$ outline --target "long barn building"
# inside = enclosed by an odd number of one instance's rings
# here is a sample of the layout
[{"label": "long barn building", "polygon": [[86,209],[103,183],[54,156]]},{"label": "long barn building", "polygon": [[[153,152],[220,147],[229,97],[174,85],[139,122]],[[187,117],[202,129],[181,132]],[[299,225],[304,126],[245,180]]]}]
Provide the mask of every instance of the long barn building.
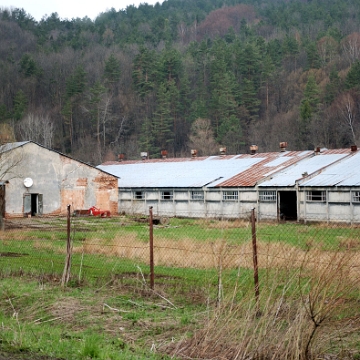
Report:
[{"label": "long barn building", "polygon": [[331,150],[318,148],[314,151],[287,151],[283,147],[280,152],[258,153],[253,150],[250,154],[230,155],[222,154],[218,156],[179,158],[143,159],[136,161],[107,162],[97,167],[118,177],[119,195],[118,211],[122,213],[141,214],[148,214],[151,206],[155,215],[162,216],[247,218],[251,209],[256,208],[258,219],[278,219],[304,221],[335,221],[360,222],[360,173],[356,165],[360,163],[360,155],[355,147],[348,149]]}]

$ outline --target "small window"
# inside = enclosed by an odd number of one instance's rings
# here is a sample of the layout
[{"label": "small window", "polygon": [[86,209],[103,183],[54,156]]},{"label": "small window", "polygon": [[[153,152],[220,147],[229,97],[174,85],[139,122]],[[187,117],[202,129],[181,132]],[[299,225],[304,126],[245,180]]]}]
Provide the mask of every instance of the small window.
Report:
[{"label": "small window", "polygon": [[223,194],[223,200],[226,201],[234,201],[238,200],[238,191],[224,191]]},{"label": "small window", "polygon": [[326,202],[326,192],[324,191],[307,191],[306,196],[306,201],[309,202]]},{"label": "small window", "polygon": [[200,191],[192,191],[191,194],[191,199],[196,201],[200,201],[204,200],[204,192]]},{"label": "small window", "polygon": [[276,191],[260,191],[259,194],[259,201],[262,202],[276,202]]},{"label": "small window", "polygon": [[171,191],[163,191],[161,194],[161,199],[164,200],[172,200],[173,198],[173,192]]},{"label": "small window", "polygon": [[139,200],[145,199],[144,198],[144,193],[141,191],[135,191],[133,195],[134,195],[134,199]]},{"label": "small window", "polygon": [[359,203],[360,201],[360,191],[354,191],[356,192],[352,192],[352,202],[354,202]]}]

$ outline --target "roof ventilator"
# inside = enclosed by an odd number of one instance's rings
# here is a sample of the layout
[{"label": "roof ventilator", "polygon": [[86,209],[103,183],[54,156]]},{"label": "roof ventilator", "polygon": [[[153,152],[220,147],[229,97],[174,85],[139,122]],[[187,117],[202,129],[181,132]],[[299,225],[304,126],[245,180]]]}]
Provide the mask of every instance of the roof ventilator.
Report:
[{"label": "roof ventilator", "polygon": [[226,155],[226,147],[220,147],[219,152],[220,150],[220,155]]},{"label": "roof ventilator", "polygon": [[250,154],[252,155],[256,154],[256,153],[258,150],[258,146],[256,145],[251,145],[250,148]]},{"label": "roof ventilator", "polygon": [[352,145],[351,148],[352,153],[353,152],[357,151],[357,145]]},{"label": "roof ventilator", "polygon": [[161,155],[163,159],[166,159],[168,153],[167,150],[161,150]]},{"label": "roof ventilator", "polygon": [[319,155],[321,151],[320,147],[316,147],[314,150],[315,155]]},{"label": "roof ventilator", "polygon": [[125,154],[121,153],[122,154],[118,154],[118,161],[121,162],[125,159]]},{"label": "roof ventilator", "polygon": [[146,152],[141,152],[140,156],[141,154],[141,159],[144,160],[146,160],[148,156],[148,153]]},{"label": "roof ventilator", "polygon": [[196,158],[197,156],[197,150],[196,149],[192,149],[191,152],[191,156],[192,158]]},{"label": "roof ventilator", "polygon": [[280,150],[281,152],[285,152],[288,145],[288,143],[286,142],[280,142],[279,147],[280,145]]}]

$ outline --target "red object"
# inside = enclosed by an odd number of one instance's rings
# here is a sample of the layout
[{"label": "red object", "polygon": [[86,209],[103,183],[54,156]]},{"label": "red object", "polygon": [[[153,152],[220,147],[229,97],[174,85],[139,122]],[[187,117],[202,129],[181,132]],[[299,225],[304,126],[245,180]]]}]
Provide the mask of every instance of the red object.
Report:
[{"label": "red object", "polygon": [[93,216],[108,217],[110,217],[110,211],[106,210],[102,210],[94,206],[92,206],[89,210],[89,214]]}]

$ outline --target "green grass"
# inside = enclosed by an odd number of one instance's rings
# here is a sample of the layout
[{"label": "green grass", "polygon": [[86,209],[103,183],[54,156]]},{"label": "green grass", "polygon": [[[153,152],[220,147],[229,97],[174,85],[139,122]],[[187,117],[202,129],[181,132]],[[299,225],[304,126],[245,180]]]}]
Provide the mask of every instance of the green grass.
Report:
[{"label": "green grass", "polygon": [[[172,341],[188,331],[187,327],[194,329],[198,326],[196,319],[206,309],[206,302],[190,303],[188,290],[182,288],[182,292],[175,292],[171,295],[163,292],[159,284],[153,293],[141,281],[125,282],[119,277],[114,277],[107,283],[78,284],[74,287],[61,288],[51,277],[36,277],[26,274],[21,277],[1,277],[0,282],[0,322],[2,329],[0,336],[0,350],[10,352],[15,351],[44,354],[65,359],[168,359],[165,354],[158,353],[157,348]],[[171,276],[164,271],[163,281]],[[180,284],[173,284],[175,288]],[[161,295],[156,294],[159,290]]]},{"label": "green grass", "polygon": [[[340,328],[343,322],[357,317],[358,287],[340,288],[331,284],[339,272],[327,274],[304,268],[302,272],[286,263],[286,267],[259,268],[260,290],[260,307],[271,320],[256,319],[251,312],[255,308],[253,269],[236,266],[228,267],[218,259],[217,267],[197,268],[193,267],[155,266],[155,291],[149,288],[149,264],[139,258],[126,258],[116,252],[118,246],[144,246],[148,252],[149,228],[147,224],[135,222],[130,218],[80,218],[72,220],[71,238],[74,249],[72,257],[71,278],[66,288],[61,288],[60,283],[66,255],[66,219],[31,219],[30,224],[36,224],[40,228],[26,227],[6,231],[0,234],[0,350],[46,355],[64,359],[114,359],[171,359],[166,355],[173,344],[180,344],[183,339],[190,339],[206,326],[216,341],[226,344],[229,336],[216,333],[221,329],[226,334],[234,334],[235,343],[240,343],[237,338],[243,326],[255,326],[247,332],[258,335],[257,323],[263,322],[264,329],[271,329],[274,322],[277,331],[295,328],[291,321],[298,306],[306,306],[308,293],[315,310],[324,311],[331,302],[340,299],[342,307],[324,314]],[[155,258],[157,241],[178,256],[187,256],[185,252],[177,253],[176,243],[182,246],[192,244],[194,253],[205,244],[226,243],[230,247],[247,243],[251,250],[251,226],[245,222],[208,220],[170,219],[170,226],[154,226]],[[305,251],[320,244],[320,250],[358,250],[359,229],[345,226],[329,227],[315,225],[259,223],[256,234],[259,245],[283,243]],[[344,335],[346,347],[351,347],[360,354],[360,344]],[[218,307],[219,300],[224,304],[225,313]],[[278,314],[273,320],[271,309]],[[320,286],[323,282],[326,286],[324,291]],[[224,316],[224,323],[217,323]],[[266,338],[273,339],[271,332]],[[221,263],[221,284],[219,268]],[[198,257],[206,256],[199,252]]]}]

